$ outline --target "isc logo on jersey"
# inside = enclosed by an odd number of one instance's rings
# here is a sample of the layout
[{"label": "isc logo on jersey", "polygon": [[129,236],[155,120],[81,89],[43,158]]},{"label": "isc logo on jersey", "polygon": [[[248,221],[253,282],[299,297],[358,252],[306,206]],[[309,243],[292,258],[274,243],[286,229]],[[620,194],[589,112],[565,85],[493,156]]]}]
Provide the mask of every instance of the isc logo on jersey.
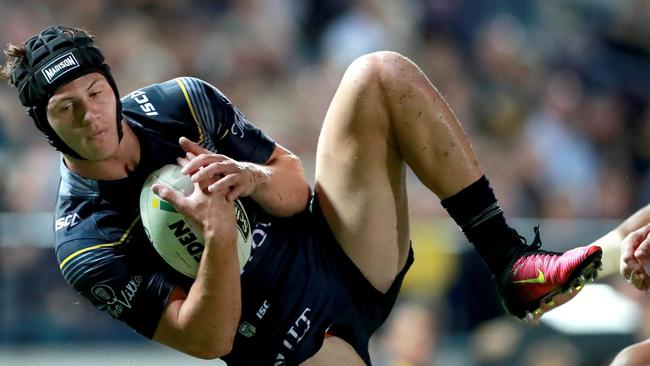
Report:
[{"label": "isc logo on jersey", "polygon": [[[175,191],[188,195],[193,191],[193,185],[189,177],[180,172],[181,168],[177,165],[167,165],[149,175],[143,186],[140,197],[140,208],[143,225],[149,239],[156,250],[168,264],[184,275],[195,278],[204,247],[204,241],[200,229],[175,210],[173,206],[153,193],[151,186],[155,183],[163,184]],[[245,210],[240,201],[236,199],[235,204],[238,232],[238,255],[239,265],[241,272],[249,258],[252,244],[251,226]]]}]

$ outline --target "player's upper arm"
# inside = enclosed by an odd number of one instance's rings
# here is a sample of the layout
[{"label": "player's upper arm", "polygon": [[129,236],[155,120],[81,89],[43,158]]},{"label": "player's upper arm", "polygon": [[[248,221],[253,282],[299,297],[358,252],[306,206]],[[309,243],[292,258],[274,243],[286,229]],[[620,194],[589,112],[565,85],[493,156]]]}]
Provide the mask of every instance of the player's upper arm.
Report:
[{"label": "player's upper arm", "polygon": [[99,309],[108,313],[115,319],[123,321],[139,333],[147,337],[152,338],[173,286],[162,273],[149,270],[142,270],[128,261],[127,256],[123,255],[112,243],[85,246],[60,261],[60,267],[63,275],[67,282],[95,305]]},{"label": "player's upper arm", "polygon": [[183,109],[189,112],[186,119],[191,121],[198,132],[198,143],[208,149],[240,161],[248,161],[256,163],[265,163],[271,155],[275,147],[275,142],[266,134],[247,119],[228,99],[224,94],[211,84],[199,79],[188,77],[183,77],[174,80],[182,94],[177,97],[184,99],[183,103],[188,107]]},{"label": "player's upper arm", "polygon": [[222,342],[218,340],[210,340],[206,342],[195,334],[185,334],[178,320],[181,307],[186,297],[185,293],[179,286],[175,286],[160,272],[140,270],[122,255],[114,253],[115,248],[90,246],[79,251],[62,262],[62,272],[67,282],[88,299],[99,309],[108,313],[115,319],[123,321],[140,334],[190,355],[201,358],[215,358],[229,352],[233,342]]}]

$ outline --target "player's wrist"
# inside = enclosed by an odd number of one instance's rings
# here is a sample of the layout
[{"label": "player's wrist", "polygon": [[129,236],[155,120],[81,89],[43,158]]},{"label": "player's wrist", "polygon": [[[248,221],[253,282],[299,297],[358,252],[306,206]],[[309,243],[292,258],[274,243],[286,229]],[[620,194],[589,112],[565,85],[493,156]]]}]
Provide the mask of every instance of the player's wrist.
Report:
[{"label": "player's wrist", "polygon": [[[218,220],[219,222],[204,223],[203,228],[203,233],[205,240],[205,245],[206,249],[211,246],[231,247],[236,249],[237,239],[235,217],[231,220]],[[227,221],[233,221],[231,223]]]},{"label": "player's wrist", "polygon": [[263,189],[267,185],[271,179],[272,171],[270,167],[263,165],[252,163],[248,163],[247,168],[250,173],[250,180],[253,184],[251,195],[255,200],[255,196],[259,194]]}]

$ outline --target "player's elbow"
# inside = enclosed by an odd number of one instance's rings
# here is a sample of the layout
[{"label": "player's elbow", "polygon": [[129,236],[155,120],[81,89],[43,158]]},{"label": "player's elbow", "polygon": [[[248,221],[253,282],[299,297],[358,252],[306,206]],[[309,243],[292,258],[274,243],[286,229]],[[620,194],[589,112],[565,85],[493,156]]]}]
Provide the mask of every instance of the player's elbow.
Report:
[{"label": "player's elbow", "polygon": [[304,211],[308,204],[310,192],[310,188],[307,182],[305,180],[304,184],[295,184],[295,188],[290,192],[286,194],[283,198],[279,200],[280,204],[268,208],[267,212],[276,217],[289,217]]},{"label": "player's elbow", "polygon": [[190,346],[183,351],[188,354],[197,358],[206,360],[210,360],[222,357],[230,353],[232,350],[234,342],[234,337],[229,337],[226,339],[222,339],[218,341],[200,342],[195,343]]}]

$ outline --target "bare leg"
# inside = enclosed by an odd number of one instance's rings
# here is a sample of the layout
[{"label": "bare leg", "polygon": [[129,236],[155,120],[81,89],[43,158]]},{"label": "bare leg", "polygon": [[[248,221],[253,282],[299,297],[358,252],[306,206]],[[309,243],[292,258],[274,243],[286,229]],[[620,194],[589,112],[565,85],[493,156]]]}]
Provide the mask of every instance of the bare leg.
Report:
[{"label": "bare leg", "polygon": [[[497,278],[497,287],[507,310],[516,317],[538,319],[543,313],[575,296],[587,280],[593,280],[600,262],[601,250],[597,247],[580,247],[562,254],[539,251],[535,245],[525,246],[506,223],[487,180],[483,179],[476,157],[461,127],[445,101],[416,65],[401,55],[390,52],[380,52],[360,57],[348,68],[328,110],[318,143],[316,171],[316,195],[326,219],[342,248],[373,286],[385,292],[406,262],[409,245],[408,211],[405,183],[405,167],[409,165],[421,182],[441,199],[447,199],[445,207],[459,224]],[[532,282],[543,269],[545,275],[540,282]],[[515,263],[518,270],[511,270]]]},{"label": "bare leg", "polygon": [[320,350],[312,357],[301,364],[301,366],[339,366],[343,365],[350,366],[364,366],[365,362],[361,358],[356,352],[353,347],[343,340],[337,337],[329,337],[325,339]]},{"label": "bare leg", "polygon": [[316,174],[316,193],[328,223],[345,252],[377,289],[385,292],[405,263],[408,251],[408,213],[405,183],[405,164],[409,165],[424,184],[440,198],[451,196],[477,180],[482,174],[473,151],[462,129],[443,98],[414,63],[399,54],[391,52],[378,52],[359,58],[348,68],[328,110],[318,143]]}]

